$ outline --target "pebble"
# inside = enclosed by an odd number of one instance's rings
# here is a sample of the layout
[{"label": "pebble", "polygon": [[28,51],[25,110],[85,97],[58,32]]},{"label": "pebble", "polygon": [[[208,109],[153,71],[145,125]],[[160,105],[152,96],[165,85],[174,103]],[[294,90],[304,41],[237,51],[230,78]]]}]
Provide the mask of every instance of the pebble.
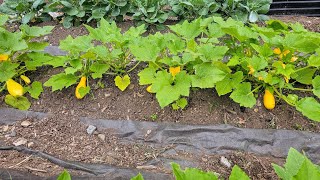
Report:
[{"label": "pebble", "polygon": [[91,125],[90,124],[86,130],[89,135],[92,135],[97,128],[95,126]]},{"label": "pebble", "polygon": [[17,140],[13,142],[14,147],[15,146],[18,146],[23,145],[27,143],[27,139],[23,138],[18,138]]},{"label": "pebble", "polygon": [[24,121],[22,121],[21,126],[23,127],[27,127],[31,125],[32,123],[30,121],[26,120]]},{"label": "pebble", "polygon": [[103,141],[105,141],[105,137],[106,138],[104,134],[98,134],[98,138],[99,138]]},{"label": "pebble", "polygon": [[231,165],[227,158],[223,156],[221,156],[220,163],[228,168],[232,167],[231,166]]},{"label": "pebble", "polygon": [[48,36],[44,36],[43,40],[47,42],[49,41],[49,40]]},{"label": "pebble", "polygon": [[8,125],[4,125],[6,126],[3,126],[3,132],[5,132],[9,130],[9,126]]},{"label": "pebble", "polygon": [[34,144],[34,142],[30,142],[27,144],[27,148],[28,146],[29,148],[33,146]]}]

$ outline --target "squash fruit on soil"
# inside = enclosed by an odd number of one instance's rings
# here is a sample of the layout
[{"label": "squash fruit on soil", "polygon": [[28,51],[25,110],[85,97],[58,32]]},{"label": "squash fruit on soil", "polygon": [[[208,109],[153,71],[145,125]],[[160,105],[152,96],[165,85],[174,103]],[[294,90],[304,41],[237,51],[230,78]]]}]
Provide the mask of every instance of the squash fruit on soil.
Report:
[{"label": "squash fruit on soil", "polygon": [[22,96],[23,94],[23,89],[22,85],[21,85],[12,79],[10,79],[6,81],[7,89],[10,95],[11,95],[15,97]]},{"label": "squash fruit on soil", "polygon": [[81,99],[84,97],[80,95],[79,90],[81,87],[86,88],[86,80],[87,80],[86,76],[82,76],[79,83],[76,88],[75,93],[77,99]]},{"label": "squash fruit on soil", "polygon": [[274,109],[275,105],[275,98],[273,94],[267,89],[266,88],[265,93],[263,97],[263,102],[266,109],[270,110]]}]

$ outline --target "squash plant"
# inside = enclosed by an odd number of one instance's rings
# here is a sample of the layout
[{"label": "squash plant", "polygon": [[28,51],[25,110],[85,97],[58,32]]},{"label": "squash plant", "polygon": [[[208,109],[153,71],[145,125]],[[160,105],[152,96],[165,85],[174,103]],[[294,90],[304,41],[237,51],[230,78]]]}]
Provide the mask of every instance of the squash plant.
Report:
[{"label": "squash plant", "polygon": [[[128,46],[131,41],[139,36],[145,31],[144,26],[132,27],[122,35],[120,28],[118,28],[114,22],[110,23],[103,19],[101,19],[100,24],[98,28],[93,28],[86,25],[87,30],[89,31],[89,35],[79,36],[75,38],[69,36],[60,42],[60,49],[67,52],[67,56],[59,56],[55,58],[58,59],[51,64],[55,67],[64,67],[64,72],[52,76],[44,85],[52,88],[52,91],[61,90],[77,83],[78,80],[84,77],[88,79],[100,79],[107,74],[116,76],[114,80],[117,87],[123,92],[130,83],[130,79],[128,72],[132,71],[136,66],[127,70],[127,66],[132,63],[132,58]],[[86,81],[86,85],[79,89],[80,97],[79,99],[86,95],[90,90],[89,81]],[[82,80],[80,84],[83,84],[84,80]]]},{"label": "squash plant", "polygon": [[[236,102],[245,107],[254,107],[258,93],[268,89],[270,104],[274,95],[293,106],[304,115],[313,120],[320,121],[320,105],[315,96],[319,97],[319,72],[320,36],[316,33],[307,31],[299,24],[287,24],[273,20],[267,22],[267,27],[259,27],[255,25],[245,26],[242,22],[231,19],[225,20],[219,17],[202,19],[175,25],[169,27],[172,32],[164,35],[158,34],[142,38],[130,46],[133,55],[140,61],[148,62],[149,66],[139,73],[140,85],[149,85],[148,90],[155,94],[161,108],[171,104],[176,110],[180,105],[185,106],[186,101],[181,99],[189,95],[190,88],[215,88],[219,96],[228,95]],[[299,98],[297,91],[312,92],[314,96]],[[174,74],[167,70],[180,67],[179,73]],[[142,53],[142,49],[147,50]]]},{"label": "squash plant", "polygon": [[[32,98],[38,99],[42,91],[42,83],[35,81],[32,82],[25,74],[35,70],[39,67],[43,66],[45,62],[49,61],[53,58],[47,54],[42,52],[49,43],[33,41],[33,39],[50,33],[53,27],[52,26],[38,27],[30,27],[26,25],[20,25],[20,32],[10,32],[5,29],[4,26],[9,17],[5,15],[0,15],[0,92],[6,90],[10,93],[5,98],[5,102],[9,105],[22,110],[28,109],[31,105],[28,99],[24,95],[27,91]],[[24,87],[20,85],[24,83]]]}]

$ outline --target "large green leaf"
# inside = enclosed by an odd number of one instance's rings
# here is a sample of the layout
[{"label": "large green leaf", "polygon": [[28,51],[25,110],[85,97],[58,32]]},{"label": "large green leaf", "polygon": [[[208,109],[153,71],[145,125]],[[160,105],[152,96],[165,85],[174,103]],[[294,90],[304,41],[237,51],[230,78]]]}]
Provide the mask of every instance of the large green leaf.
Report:
[{"label": "large green leaf", "polygon": [[312,120],[320,122],[320,103],[312,97],[305,97],[307,98],[303,98],[297,102],[296,109],[302,113],[305,116]]},{"label": "large green leaf", "polygon": [[184,21],[182,24],[178,24],[170,26],[169,25],[170,30],[174,32],[179,35],[188,40],[193,39],[198,36],[200,35],[202,28],[201,30],[200,23],[200,18],[189,23],[188,21]]},{"label": "large green leaf", "polygon": [[44,91],[43,90],[42,83],[37,81],[34,81],[31,85],[30,89],[29,87],[27,91],[29,92],[31,97],[37,99],[39,99],[40,94]]},{"label": "large green leaf", "polygon": [[41,27],[33,26],[31,27],[27,25],[21,25],[20,28],[22,32],[23,32],[25,36],[36,37],[42,36],[45,35],[50,34],[52,29],[55,27],[53,26],[47,26]]},{"label": "large green leaf", "polygon": [[236,164],[232,169],[230,176],[229,175],[229,180],[250,180],[249,176],[238,166]]},{"label": "large green leaf", "polygon": [[87,52],[91,47],[92,49],[93,45],[91,42],[92,40],[90,36],[79,36],[75,38],[73,38],[69,35],[67,38],[61,41],[60,40],[60,45],[59,47],[61,50],[70,51],[70,52],[79,54],[79,52]]},{"label": "large green leaf", "polygon": [[28,110],[30,108],[31,104],[27,98],[23,96],[15,97],[11,95],[6,95],[5,100],[6,103],[11,106],[20,110]]},{"label": "large green leaf", "polygon": [[210,62],[220,60],[224,57],[226,53],[229,49],[227,46],[214,46],[210,44],[205,44],[198,47],[199,54],[200,52],[201,54],[202,60],[205,62]]},{"label": "large green leaf", "polygon": [[227,73],[221,70],[217,67],[213,65],[210,63],[205,63],[201,64],[194,66],[195,71],[195,75],[193,76],[192,77],[192,85],[193,87],[206,88],[210,88],[214,87],[217,82],[223,80],[227,74]]},{"label": "large green leaf", "polygon": [[173,171],[174,177],[175,175],[176,180],[218,180],[218,176],[212,172],[205,172],[195,168],[186,168],[185,170],[181,170],[180,165],[175,163],[171,163]]},{"label": "large green leaf", "polygon": [[234,74],[227,74],[227,76],[222,80],[216,83],[216,87],[215,87],[219,96],[224,95],[228,93],[232,92],[232,90],[238,86],[242,81],[243,77],[243,72],[241,71],[239,71]]},{"label": "large green leaf", "polygon": [[236,102],[240,104],[240,106],[248,107],[252,108],[256,103],[256,100],[252,92],[251,91],[251,84],[248,82],[244,82],[246,83],[239,84],[233,92],[231,93],[230,98],[231,98]]},{"label": "large green leaf", "polygon": [[16,75],[16,70],[15,70],[19,65],[20,64],[9,62],[11,61],[9,61],[0,62],[0,82],[4,82],[13,77]]},{"label": "large green leaf", "polygon": [[299,69],[293,74],[290,76],[292,77],[299,82],[303,84],[309,85],[312,84],[312,80],[315,73],[317,69],[315,68],[306,68],[308,69],[303,69],[299,71]]},{"label": "large green leaf", "polygon": [[78,77],[72,74],[66,74],[62,73],[55,75],[51,76],[51,78],[43,84],[47,87],[52,87],[52,91],[61,90],[64,88],[66,88],[76,83],[78,79]]},{"label": "large green leaf", "polygon": [[6,50],[7,52],[14,51],[24,50],[24,49],[28,48],[28,46],[26,42],[22,38],[22,33],[13,33],[6,31],[0,31],[0,53],[4,53],[6,52],[2,50]]},{"label": "large green leaf", "polygon": [[320,76],[316,76],[312,81],[313,88],[313,92],[316,96],[320,98]]},{"label": "large green leaf", "polygon": [[156,97],[159,103],[162,108],[168,105],[177,100],[182,96],[189,96],[189,93],[191,85],[191,80],[189,75],[184,71],[182,71],[176,75],[174,81],[171,74],[166,71],[158,71],[156,75],[155,79],[152,85],[152,90],[156,93]]},{"label": "large green leaf", "polygon": [[65,170],[58,176],[57,180],[71,180],[71,176],[67,170]]},{"label": "large green leaf", "polygon": [[138,73],[139,79],[139,84],[141,85],[145,85],[153,83],[155,79],[156,73],[156,69],[152,67],[149,67],[144,69]]},{"label": "large green leaf", "polygon": [[110,65],[108,64],[97,63],[93,63],[90,67],[90,71],[94,72],[92,74],[92,78],[94,79],[98,78],[102,78],[102,75],[108,71],[110,67]]}]

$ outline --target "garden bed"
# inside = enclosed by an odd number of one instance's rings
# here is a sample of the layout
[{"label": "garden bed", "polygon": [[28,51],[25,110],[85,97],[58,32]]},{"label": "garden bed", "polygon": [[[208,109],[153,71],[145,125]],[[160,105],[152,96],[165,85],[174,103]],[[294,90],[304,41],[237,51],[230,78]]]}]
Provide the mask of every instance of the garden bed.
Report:
[{"label": "garden bed", "polygon": [[[275,179],[276,175],[272,168],[271,163],[284,164],[284,157],[275,157],[234,150],[222,155],[209,153],[194,153],[179,151],[170,156],[165,156],[164,152],[170,150],[173,146],[155,146],[146,142],[134,141],[130,143],[123,141],[126,137],[119,137],[109,130],[98,126],[93,135],[88,135],[86,131],[88,125],[80,121],[81,117],[96,119],[121,120],[128,120],[173,123],[193,125],[211,125],[228,124],[236,127],[262,129],[283,129],[305,131],[320,133],[320,124],[303,116],[293,108],[282,101],[277,102],[275,110],[270,111],[265,109],[262,104],[262,95],[259,96],[256,105],[252,108],[242,108],[226,96],[219,97],[213,89],[193,89],[188,100],[188,106],[183,110],[173,110],[169,107],[161,109],[154,95],[147,92],[145,86],[140,86],[137,73],[147,65],[142,63],[138,68],[131,73],[131,85],[122,93],[114,84],[113,76],[105,75],[102,81],[106,88],[92,88],[90,94],[80,101],[74,97],[75,87],[52,93],[50,88],[45,88],[39,100],[30,99],[32,105],[30,111],[48,113],[47,117],[37,118],[33,117],[19,118],[11,125],[0,125],[0,142],[10,146],[21,137],[27,140],[26,146],[32,149],[48,153],[61,159],[90,163],[107,164],[124,168],[138,169],[133,172],[143,171],[167,174],[171,172],[167,162],[160,160],[164,158],[181,162],[185,166],[191,166],[220,173],[223,177],[227,177],[232,169],[224,167],[220,162],[221,156],[225,156],[233,165],[237,164],[243,169],[254,179]],[[0,152],[0,167],[5,168],[19,170],[46,177],[57,175],[63,168],[39,157],[26,155],[14,151]],[[40,26],[49,25],[55,25],[53,33],[44,37],[50,44],[56,46],[60,40],[70,34],[74,37],[88,33],[83,26],[66,29],[54,22],[40,24]],[[319,32],[319,18],[312,18],[298,17],[276,17],[285,21],[302,22],[308,29]],[[28,74],[31,79],[45,83],[51,76],[63,70],[44,67],[33,74]],[[125,31],[133,25],[132,21],[118,24]],[[4,96],[3,93],[0,97],[0,108],[8,108],[4,103]],[[73,175],[88,175],[81,171],[71,171]],[[22,127],[21,123],[26,121],[30,122],[30,126]],[[7,135],[13,132],[17,133],[13,137]],[[160,159],[155,165],[151,163]],[[13,25],[12,30],[16,29]],[[193,162],[188,164],[184,162]],[[302,93],[302,97],[306,95]]]}]

